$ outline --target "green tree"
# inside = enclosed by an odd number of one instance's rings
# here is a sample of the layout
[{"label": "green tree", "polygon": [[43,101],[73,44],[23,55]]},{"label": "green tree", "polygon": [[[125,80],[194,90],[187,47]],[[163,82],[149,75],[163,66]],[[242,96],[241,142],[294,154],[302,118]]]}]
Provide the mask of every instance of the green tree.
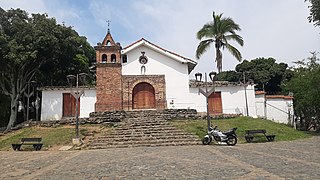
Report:
[{"label": "green tree", "polygon": [[239,25],[235,23],[230,17],[225,18],[221,16],[224,14],[215,15],[213,11],[213,21],[205,24],[197,33],[197,38],[201,41],[198,46],[196,52],[196,58],[199,59],[201,55],[205,53],[212,43],[216,44],[215,45],[216,53],[216,60],[218,72],[222,72],[222,54],[221,49],[227,48],[229,51],[238,61],[242,61],[242,56],[239,50],[230,44],[229,43],[230,39],[236,41],[239,45],[243,46],[244,42],[242,37],[235,32],[241,30]]},{"label": "green tree", "polygon": [[56,25],[56,31],[58,33],[54,35],[57,46],[53,49],[51,51],[53,58],[49,61],[44,62],[36,75],[37,81],[41,82],[42,86],[63,86],[67,84],[66,76],[70,74],[76,74],[82,72],[89,73],[89,67],[94,58],[95,51],[94,50],[87,41],[85,37],[79,36],[71,27],[67,27],[63,25]]},{"label": "green tree", "polygon": [[309,1],[311,4],[311,6],[309,6],[310,10],[310,17],[309,15],[308,19],[310,23],[313,22],[315,26],[319,26],[320,28],[320,0],[306,0],[304,1]]},{"label": "green tree", "polygon": [[[52,81],[54,82],[61,78],[66,82],[66,78],[60,76],[79,70],[88,71],[88,60],[92,56],[92,47],[87,43],[85,38],[79,36],[72,28],[57,24],[54,18],[50,18],[45,14],[33,14],[30,16],[24,11],[20,9],[13,9],[6,11],[0,11],[0,81],[1,93],[10,97],[10,117],[6,129],[9,130],[14,126],[17,116],[18,103],[26,89],[29,82],[34,79],[45,84]],[[72,71],[71,65],[75,67]],[[65,69],[71,70],[68,73]],[[60,82],[61,85],[66,83]]]},{"label": "green tree", "polygon": [[217,75],[215,78],[217,81],[222,81],[235,82],[239,82],[241,77],[241,74],[239,72],[233,71],[223,71],[218,74]]},{"label": "green tree", "polygon": [[[288,65],[284,63],[276,63],[276,60],[272,58],[257,58],[250,61],[244,60],[240,65],[239,63],[236,67],[236,71],[239,72],[245,72],[246,78],[246,79],[250,79],[257,83],[257,88],[261,90],[263,90],[264,89],[267,93],[272,94],[277,94],[281,92],[282,92],[282,85],[284,85],[292,76],[292,72],[288,69]],[[243,78],[242,75],[241,78]]]},{"label": "green tree", "polygon": [[306,60],[295,62],[299,66],[294,69],[294,76],[288,83],[286,87],[289,91],[293,92],[294,96],[294,106],[295,114],[298,118],[300,120],[300,124],[301,128],[305,130],[309,130],[313,127],[318,133],[320,130],[320,85],[319,87],[320,81],[320,69],[319,58],[316,57],[317,53],[312,52],[312,56]]}]

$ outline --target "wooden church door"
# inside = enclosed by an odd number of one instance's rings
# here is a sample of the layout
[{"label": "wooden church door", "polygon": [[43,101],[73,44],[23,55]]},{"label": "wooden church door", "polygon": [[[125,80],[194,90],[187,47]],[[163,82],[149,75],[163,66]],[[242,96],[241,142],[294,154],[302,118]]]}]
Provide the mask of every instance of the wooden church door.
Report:
[{"label": "wooden church door", "polygon": [[209,114],[211,114],[218,115],[223,113],[222,109],[222,105],[221,92],[215,92],[211,94],[208,98]]},{"label": "wooden church door", "polygon": [[153,87],[153,86],[148,83],[143,82],[136,85],[133,90],[133,109],[154,109],[155,107],[155,91]]},{"label": "wooden church door", "polygon": [[[63,117],[75,117],[76,115],[76,99],[69,93],[63,93]],[[80,113],[80,97],[78,100],[78,116]]]}]

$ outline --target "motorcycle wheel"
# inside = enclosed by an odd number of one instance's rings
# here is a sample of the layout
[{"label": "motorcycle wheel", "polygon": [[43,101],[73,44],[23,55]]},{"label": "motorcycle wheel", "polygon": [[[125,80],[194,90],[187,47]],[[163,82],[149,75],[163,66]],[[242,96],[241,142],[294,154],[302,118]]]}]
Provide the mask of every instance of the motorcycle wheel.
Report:
[{"label": "motorcycle wheel", "polygon": [[237,137],[236,136],[232,136],[227,138],[229,139],[225,142],[229,145],[232,146],[233,146],[237,144]]},{"label": "motorcycle wheel", "polygon": [[211,143],[212,139],[210,136],[205,136],[202,140],[203,145],[209,145]]}]

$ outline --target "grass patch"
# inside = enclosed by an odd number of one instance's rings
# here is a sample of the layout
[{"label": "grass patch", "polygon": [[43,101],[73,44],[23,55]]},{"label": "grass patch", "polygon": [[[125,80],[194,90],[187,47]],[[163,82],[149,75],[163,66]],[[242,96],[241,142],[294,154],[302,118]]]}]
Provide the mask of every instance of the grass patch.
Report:
[{"label": "grass patch", "polygon": [[[234,127],[238,128],[236,132],[238,139],[238,143],[242,143],[246,142],[244,136],[245,138],[245,130],[254,129],[266,129],[267,134],[272,134],[276,135],[275,141],[287,141],[305,138],[312,137],[309,133],[301,131],[296,130],[286,125],[273,122],[268,120],[252,118],[248,117],[235,117],[237,118],[218,120],[211,120],[211,126],[218,126],[218,129],[225,131],[230,129]],[[173,119],[172,124],[179,128],[191,133],[195,134],[201,138],[207,133],[207,120],[192,120],[188,121],[174,120]],[[262,141],[267,141],[264,136],[258,139]]]},{"label": "grass patch", "polygon": [[[26,137],[41,137],[43,142],[43,150],[49,149],[53,147],[58,147],[66,145],[72,145],[72,139],[75,138],[75,127],[66,125],[65,126],[51,127],[31,127],[23,128],[19,130],[13,131],[4,135],[0,137],[0,150],[8,150],[12,149],[11,144],[20,142],[20,139]],[[107,130],[109,130],[100,125],[84,125],[79,128],[79,133],[80,139],[90,134],[98,134]],[[22,146],[22,149],[28,148],[28,146]]]},{"label": "grass patch", "polygon": [[[9,133],[4,137],[1,138],[0,143],[0,150],[7,150],[11,149],[11,144],[20,142],[20,139],[26,137],[41,137],[44,144],[43,145],[43,149],[52,147],[53,146],[67,145],[71,143],[72,142],[72,138],[75,137],[75,129],[72,127],[65,126],[61,126],[61,127],[52,128],[38,127],[31,127],[25,128],[15,131]],[[28,146],[22,146],[22,148],[23,148]]]}]

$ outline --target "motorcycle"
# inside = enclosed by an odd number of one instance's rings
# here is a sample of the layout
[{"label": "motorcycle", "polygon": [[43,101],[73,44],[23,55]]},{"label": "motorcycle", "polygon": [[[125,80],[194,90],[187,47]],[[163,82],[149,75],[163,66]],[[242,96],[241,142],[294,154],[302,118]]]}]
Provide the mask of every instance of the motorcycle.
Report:
[{"label": "motorcycle", "polygon": [[[214,128],[210,127],[207,136],[206,134],[202,140],[203,145],[209,145],[212,141],[213,139],[217,141],[218,142],[224,142],[231,146],[232,146],[236,145],[237,141],[237,136],[235,132],[237,129],[238,128],[233,128],[225,132],[221,132],[217,127],[216,125]],[[224,135],[225,137],[225,139],[222,138],[221,135]]]}]

